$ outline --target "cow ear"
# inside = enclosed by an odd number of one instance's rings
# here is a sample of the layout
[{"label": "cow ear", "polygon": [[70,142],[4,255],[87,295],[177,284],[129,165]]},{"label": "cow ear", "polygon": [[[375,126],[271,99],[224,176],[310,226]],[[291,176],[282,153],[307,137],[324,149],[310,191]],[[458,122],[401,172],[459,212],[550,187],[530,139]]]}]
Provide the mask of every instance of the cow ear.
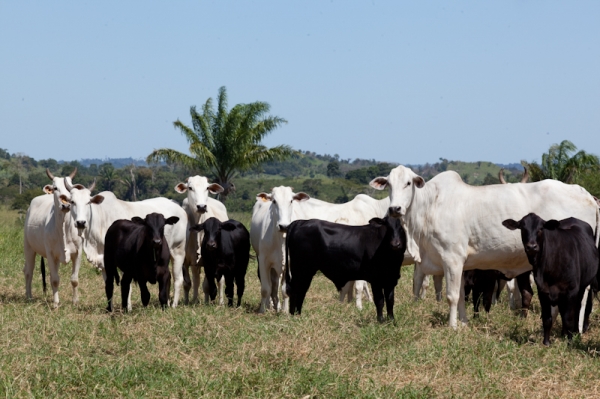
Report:
[{"label": "cow ear", "polygon": [[370,218],[369,223],[371,225],[384,225],[385,223],[384,219],[376,217],[371,219]]},{"label": "cow ear", "polygon": [[69,200],[69,198],[65,195],[61,195],[60,194],[59,199],[61,202],[61,203],[65,204],[65,205],[70,203]]},{"label": "cow ear", "polygon": [[414,184],[417,188],[421,188],[423,187],[425,183],[424,179],[420,176],[417,176],[413,178],[413,182]]},{"label": "cow ear", "polygon": [[97,204],[95,205],[100,205],[104,200],[104,196],[103,196],[99,194],[91,198],[90,203]]},{"label": "cow ear", "polygon": [[211,194],[218,194],[224,191],[224,188],[220,185],[216,183],[213,183],[209,185],[207,189],[208,189]]},{"label": "cow ear", "polygon": [[71,187],[74,188],[81,190],[85,189],[86,187],[81,184],[76,184]]},{"label": "cow ear", "polygon": [[221,227],[222,229],[227,231],[231,231],[235,230],[237,226],[233,223],[228,221],[223,223],[222,222]]},{"label": "cow ear", "polygon": [[257,195],[256,200],[258,201],[260,200],[264,202],[271,201],[271,195],[263,192],[262,192],[258,194]]},{"label": "cow ear", "polygon": [[172,225],[176,224],[179,220],[179,217],[173,216],[165,220],[165,224]]},{"label": "cow ear", "polygon": [[145,219],[140,218],[142,217],[134,216],[136,217],[132,217],[131,221],[137,224],[145,224]]},{"label": "cow ear", "polygon": [[196,225],[189,228],[190,231],[194,231],[199,232],[203,231],[204,229],[205,224],[203,223],[199,224],[196,224]]},{"label": "cow ear", "polygon": [[186,192],[188,188],[186,183],[178,183],[174,188],[175,191],[179,193],[184,193]]},{"label": "cow ear", "polygon": [[298,192],[300,193],[296,193],[293,197],[293,201],[294,200],[301,202],[308,200],[310,197],[309,195],[303,192]]},{"label": "cow ear", "polygon": [[511,230],[514,230],[519,229],[519,223],[512,219],[506,219],[508,220],[504,220],[502,223],[505,227]]},{"label": "cow ear", "polygon": [[368,184],[373,188],[379,190],[383,190],[387,187],[388,183],[388,182],[387,178],[383,177],[378,177],[374,179]]},{"label": "cow ear", "polygon": [[544,223],[543,228],[547,230],[555,230],[560,227],[560,222],[556,220],[552,219],[553,220],[549,220]]},{"label": "cow ear", "polygon": [[43,191],[47,194],[52,194],[54,191],[54,189],[52,185],[46,185],[43,187]]}]

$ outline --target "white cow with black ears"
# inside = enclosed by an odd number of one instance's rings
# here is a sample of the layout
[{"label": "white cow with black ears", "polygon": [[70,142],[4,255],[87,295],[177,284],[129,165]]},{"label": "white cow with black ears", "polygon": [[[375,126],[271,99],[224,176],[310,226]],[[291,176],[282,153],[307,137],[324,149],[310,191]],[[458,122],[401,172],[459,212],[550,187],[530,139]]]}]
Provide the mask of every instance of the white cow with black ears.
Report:
[{"label": "white cow with black ears", "polygon": [[[209,194],[218,194],[224,191],[223,187],[216,183],[209,184],[208,179],[205,177],[196,175],[188,178],[185,183],[180,183],[175,186],[175,191],[182,194],[187,192],[187,197],[183,202],[182,206],[187,215],[188,225],[188,229],[207,220],[209,217],[214,217],[223,222],[229,220],[225,205],[219,201],[210,197]],[[200,268],[202,265],[202,260],[200,250],[200,246],[204,232],[200,233],[194,231],[190,231],[188,240],[186,246],[186,254],[185,265],[191,267],[191,272],[193,291],[193,301],[198,301],[198,290],[200,278]],[[224,305],[224,277],[218,282],[219,290],[219,303]],[[205,303],[210,302],[209,294],[208,283],[205,277],[202,287],[205,297]],[[190,286],[184,283],[184,302],[188,304]]]}]

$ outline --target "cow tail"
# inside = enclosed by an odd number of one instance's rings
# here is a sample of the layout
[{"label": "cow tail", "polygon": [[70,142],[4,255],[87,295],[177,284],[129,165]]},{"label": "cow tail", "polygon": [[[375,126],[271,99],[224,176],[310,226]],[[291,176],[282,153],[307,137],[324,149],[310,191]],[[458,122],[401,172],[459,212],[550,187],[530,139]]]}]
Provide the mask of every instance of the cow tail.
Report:
[{"label": "cow tail", "polygon": [[289,295],[291,286],[290,287],[291,279],[291,274],[289,258],[289,239],[290,233],[289,228],[285,239],[285,273],[286,295],[290,296]]},{"label": "cow tail", "polygon": [[596,211],[596,217],[595,236],[595,242],[597,249],[599,246],[599,242],[600,236],[599,232],[600,224],[600,208],[597,206],[595,207]]},{"label": "cow tail", "polygon": [[47,290],[46,277],[46,273],[44,259],[45,258],[41,257],[41,273],[42,277],[43,289],[44,294],[45,294]]}]

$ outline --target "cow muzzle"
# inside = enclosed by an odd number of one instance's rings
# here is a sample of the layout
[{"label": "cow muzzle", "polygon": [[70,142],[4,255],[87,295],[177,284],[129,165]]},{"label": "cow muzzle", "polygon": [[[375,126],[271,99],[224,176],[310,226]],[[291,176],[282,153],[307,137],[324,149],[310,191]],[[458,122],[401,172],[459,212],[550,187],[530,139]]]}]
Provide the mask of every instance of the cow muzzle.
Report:
[{"label": "cow muzzle", "polygon": [[538,247],[537,243],[530,243],[525,246],[525,250],[527,254],[531,255],[535,255],[539,250],[539,245]]},{"label": "cow muzzle", "polygon": [[278,224],[279,231],[282,232],[286,232],[288,228],[289,225],[287,224]]},{"label": "cow muzzle", "polygon": [[71,205],[61,204],[60,210],[64,213],[66,213],[70,211],[70,206]]},{"label": "cow muzzle", "polygon": [[207,212],[207,205],[197,205],[196,208],[198,213],[203,214]]},{"label": "cow muzzle", "polygon": [[213,251],[217,249],[217,243],[214,241],[208,241],[207,244],[207,249],[211,251]]},{"label": "cow muzzle", "polygon": [[153,242],[154,247],[157,248],[161,246],[162,244],[162,240],[160,239],[154,239]]},{"label": "cow muzzle", "polygon": [[400,249],[401,247],[401,240],[399,239],[393,239],[390,244],[392,249],[392,250],[396,251]]},{"label": "cow muzzle", "polygon": [[86,225],[86,221],[76,221],[76,228],[80,230],[85,229]]},{"label": "cow muzzle", "polygon": [[404,216],[404,212],[402,212],[402,207],[398,206],[390,206],[388,209],[388,214],[393,217],[398,218],[402,216]]}]

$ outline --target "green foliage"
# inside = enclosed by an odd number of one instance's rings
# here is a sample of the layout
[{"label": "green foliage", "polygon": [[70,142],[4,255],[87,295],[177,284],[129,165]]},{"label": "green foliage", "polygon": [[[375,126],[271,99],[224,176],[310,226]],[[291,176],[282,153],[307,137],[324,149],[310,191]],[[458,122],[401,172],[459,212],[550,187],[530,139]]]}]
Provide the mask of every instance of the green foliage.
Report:
[{"label": "green foliage", "polygon": [[583,172],[590,172],[597,171],[600,165],[600,161],[598,156],[581,151],[577,152],[577,148],[571,141],[565,140],[558,144],[553,144],[550,148],[548,152],[543,154],[541,165],[535,162],[529,163],[523,162],[529,168],[532,181],[539,181],[545,179],[553,179],[568,183],[572,183]]},{"label": "green foliage", "polygon": [[332,178],[339,177],[341,176],[340,165],[338,161],[336,160],[332,160],[334,161],[329,162],[327,166],[327,176]]},{"label": "green foliage", "polygon": [[147,158],[147,162],[165,161],[183,166],[193,171],[209,173],[214,180],[225,188],[222,196],[227,196],[231,190],[232,180],[236,173],[247,171],[265,162],[285,159],[293,154],[293,150],[288,146],[284,145],[268,148],[261,144],[262,140],[275,129],[288,121],[282,118],[274,116],[267,116],[271,106],[267,103],[258,101],[248,104],[237,104],[231,110],[227,110],[227,96],[225,87],[220,87],[217,99],[217,110],[214,109],[212,98],[207,99],[200,114],[193,105],[190,109],[192,128],[177,120],[173,124],[184,135],[189,144],[189,155],[170,149],[159,149],[152,152]]}]

